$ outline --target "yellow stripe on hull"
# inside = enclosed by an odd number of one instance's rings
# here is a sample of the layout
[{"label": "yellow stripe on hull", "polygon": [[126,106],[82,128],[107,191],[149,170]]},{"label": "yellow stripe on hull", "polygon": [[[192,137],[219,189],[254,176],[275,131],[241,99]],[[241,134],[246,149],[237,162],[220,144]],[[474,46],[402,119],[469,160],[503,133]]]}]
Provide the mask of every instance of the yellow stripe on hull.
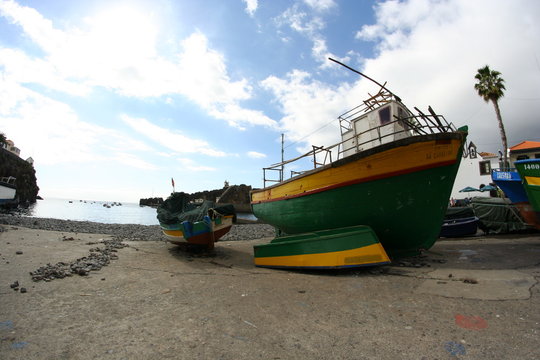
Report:
[{"label": "yellow stripe on hull", "polygon": [[461,146],[461,139],[450,139],[442,142],[436,140],[416,143],[391,149],[337,167],[329,166],[315,170],[282,183],[268,188],[252,191],[252,204],[286,197],[302,195],[304,193],[353,181],[357,182],[368,181],[374,178],[383,177],[389,174],[402,173],[413,169],[434,167],[446,163],[455,162]]},{"label": "yellow stripe on hull", "polygon": [[537,177],[525,176],[525,179],[528,185],[531,185],[540,186],[540,177]]},{"label": "yellow stripe on hull", "polygon": [[162,229],[163,233],[167,238],[170,241],[174,243],[183,242],[187,241],[185,240],[183,232],[180,230],[168,230]]},{"label": "yellow stripe on hull", "polygon": [[389,258],[381,244],[373,244],[364,247],[348,250],[333,252],[313,254],[307,254],[286,256],[264,257],[255,258],[255,265],[266,267],[319,267],[324,268],[347,267],[351,267],[375,264],[387,263],[391,262]]}]

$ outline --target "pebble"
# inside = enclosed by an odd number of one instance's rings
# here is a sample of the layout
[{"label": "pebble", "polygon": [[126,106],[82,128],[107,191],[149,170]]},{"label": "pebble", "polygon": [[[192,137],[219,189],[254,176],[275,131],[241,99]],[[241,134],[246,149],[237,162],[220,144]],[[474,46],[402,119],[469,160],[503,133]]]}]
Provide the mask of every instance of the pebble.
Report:
[{"label": "pebble", "polygon": [[[77,221],[46,218],[32,218],[18,215],[0,214],[0,224],[9,225],[12,230],[16,230],[17,226],[34,229],[76,233],[105,234],[113,236],[111,240],[103,240],[94,244],[104,245],[104,247],[96,247],[91,249],[89,255],[70,262],[59,262],[55,264],[48,264],[30,272],[33,281],[50,281],[75,275],[86,276],[92,271],[97,271],[109,264],[111,260],[118,260],[117,250],[127,246],[123,241],[167,241],[158,225],[120,224],[108,224],[85,221]],[[233,241],[250,240],[275,236],[275,230],[271,225],[257,223],[255,224],[234,224],[230,231],[219,240],[224,241]],[[62,241],[70,241],[75,238],[64,235]],[[0,231],[10,231],[7,227],[0,226]],[[24,252],[20,251],[15,252],[19,255]],[[17,283],[15,288],[19,287],[18,281]]]},{"label": "pebble", "polygon": [[[114,236],[124,241],[167,241],[158,225],[120,224],[108,224],[85,221],[62,220],[47,218],[34,218],[18,215],[4,214],[0,214],[0,224],[45,230],[78,233],[105,234]],[[252,240],[267,237],[275,237],[275,229],[271,225],[256,223],[254,224],[234,224],[230,231],[219,240],[222,241],[231,241]],[[72,240],[66,236],[62,240]],[[1,231],[6,231],[9,229],[4,229],[0,226]]]}]

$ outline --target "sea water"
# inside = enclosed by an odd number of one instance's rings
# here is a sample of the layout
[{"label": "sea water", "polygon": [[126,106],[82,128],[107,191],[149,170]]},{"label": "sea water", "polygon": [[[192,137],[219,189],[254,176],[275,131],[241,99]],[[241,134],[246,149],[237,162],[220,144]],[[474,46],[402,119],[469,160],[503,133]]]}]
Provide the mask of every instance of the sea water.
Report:
[{"label": "sea water", "polygon": [[[159,225],[157,218],[157,209],[152,207],[144,206],[134,203],[125,203],[84,200],[54,199],[47,199],[43,200],[39,200],[20,213],[29,217],[49,218],[66,220],[89,221],[102,223],[119,224]],[[237,217],[241,219],[256,221],[256,217],[248,213],[238,213]]]},{"label": "sea water", "polygon": [[133,203],[125,203],[84,200],[54,199],[47,199],[43,200],[39,200],[23,211],[23,215],[34,217],[97,222],[102,223],[121,224],[158,225],[157,214],[157,210],[154,208]]}]

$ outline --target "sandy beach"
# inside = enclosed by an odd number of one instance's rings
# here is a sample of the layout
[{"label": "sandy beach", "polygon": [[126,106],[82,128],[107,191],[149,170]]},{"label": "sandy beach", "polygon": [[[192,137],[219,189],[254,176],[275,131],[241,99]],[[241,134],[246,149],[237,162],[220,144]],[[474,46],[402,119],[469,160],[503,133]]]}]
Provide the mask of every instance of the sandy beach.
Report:
[{"label": "sandy beach", "polygon": [[[537,234],[471,238],[439,242],[423,256],[399,261],[390,266],[337,271],[290,271],[253,267],[253,245],[270,241],[269,237],[218,242],[213,253],[192,252],[164,241],[152,229],[129,227],[129,231],[113,234],[120,226],[99,224],[82,231],[84,226],[38,219],[23,220],[1,216],[0,229],[0,352],[2,359],[379,359],[539,359],[540,293],[538,283],[540,275],[540,239]],[[107,256],[108,263],[98,269],[63,277],[34,281],[31,274],[48,265],[81,263],[93,257]],[[234,230],[244,234],[252,231],[259,236],[267,230],[263,227]]]}]

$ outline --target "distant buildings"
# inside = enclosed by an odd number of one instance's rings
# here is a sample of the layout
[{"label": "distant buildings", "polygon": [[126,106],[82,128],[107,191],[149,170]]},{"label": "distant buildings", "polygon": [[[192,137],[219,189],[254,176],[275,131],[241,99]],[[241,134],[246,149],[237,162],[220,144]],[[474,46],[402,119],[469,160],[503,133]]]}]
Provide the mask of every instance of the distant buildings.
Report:
[{"label": "distant buildings", "polygon": [[[3,145],[2,143],[2,148],[19,157],[20,157],[20,149],[15,146],[13,141],[11,140],[6,140],[6,141]],[[31,157],[30,157],[26,159],[26,163],[27,162],[32,165],[34,164],[34,159]]]},{"label": "distant buildings", "polygon": [[[491,174],[491,170],[501,168],[502,160],[502,153],[496,154],[485,152],[477,152],[475,144],[471,142],[467,150],[469,155],[467,158],[463,158],[457,175],[451,195],[452,199],[459,199],[474,196],[490,196],[490,192],[478,192],[460,193],[459,190],[469,187],[480,188],[480,185],[487,185],[492,183]],[[510,167],[513,167],[513,163],[517,160],[540,158],[540,142],[530,141],[523,141],[509,149],[509,155]]]},{"label": "distant buildings", "polygon": [[524,141],[510,148],[510,156],[509,156],[511,164],[518,160],[533,159],[540,159],[540,142],[530,141]]},{"label": "distant buildings", "polygon": [[15,146],[13,141],[11,140],[6,140],[6,142],[1,146],[5,149],[14,154],[18,156],[20,156],[20,149],[16,147]]}]

